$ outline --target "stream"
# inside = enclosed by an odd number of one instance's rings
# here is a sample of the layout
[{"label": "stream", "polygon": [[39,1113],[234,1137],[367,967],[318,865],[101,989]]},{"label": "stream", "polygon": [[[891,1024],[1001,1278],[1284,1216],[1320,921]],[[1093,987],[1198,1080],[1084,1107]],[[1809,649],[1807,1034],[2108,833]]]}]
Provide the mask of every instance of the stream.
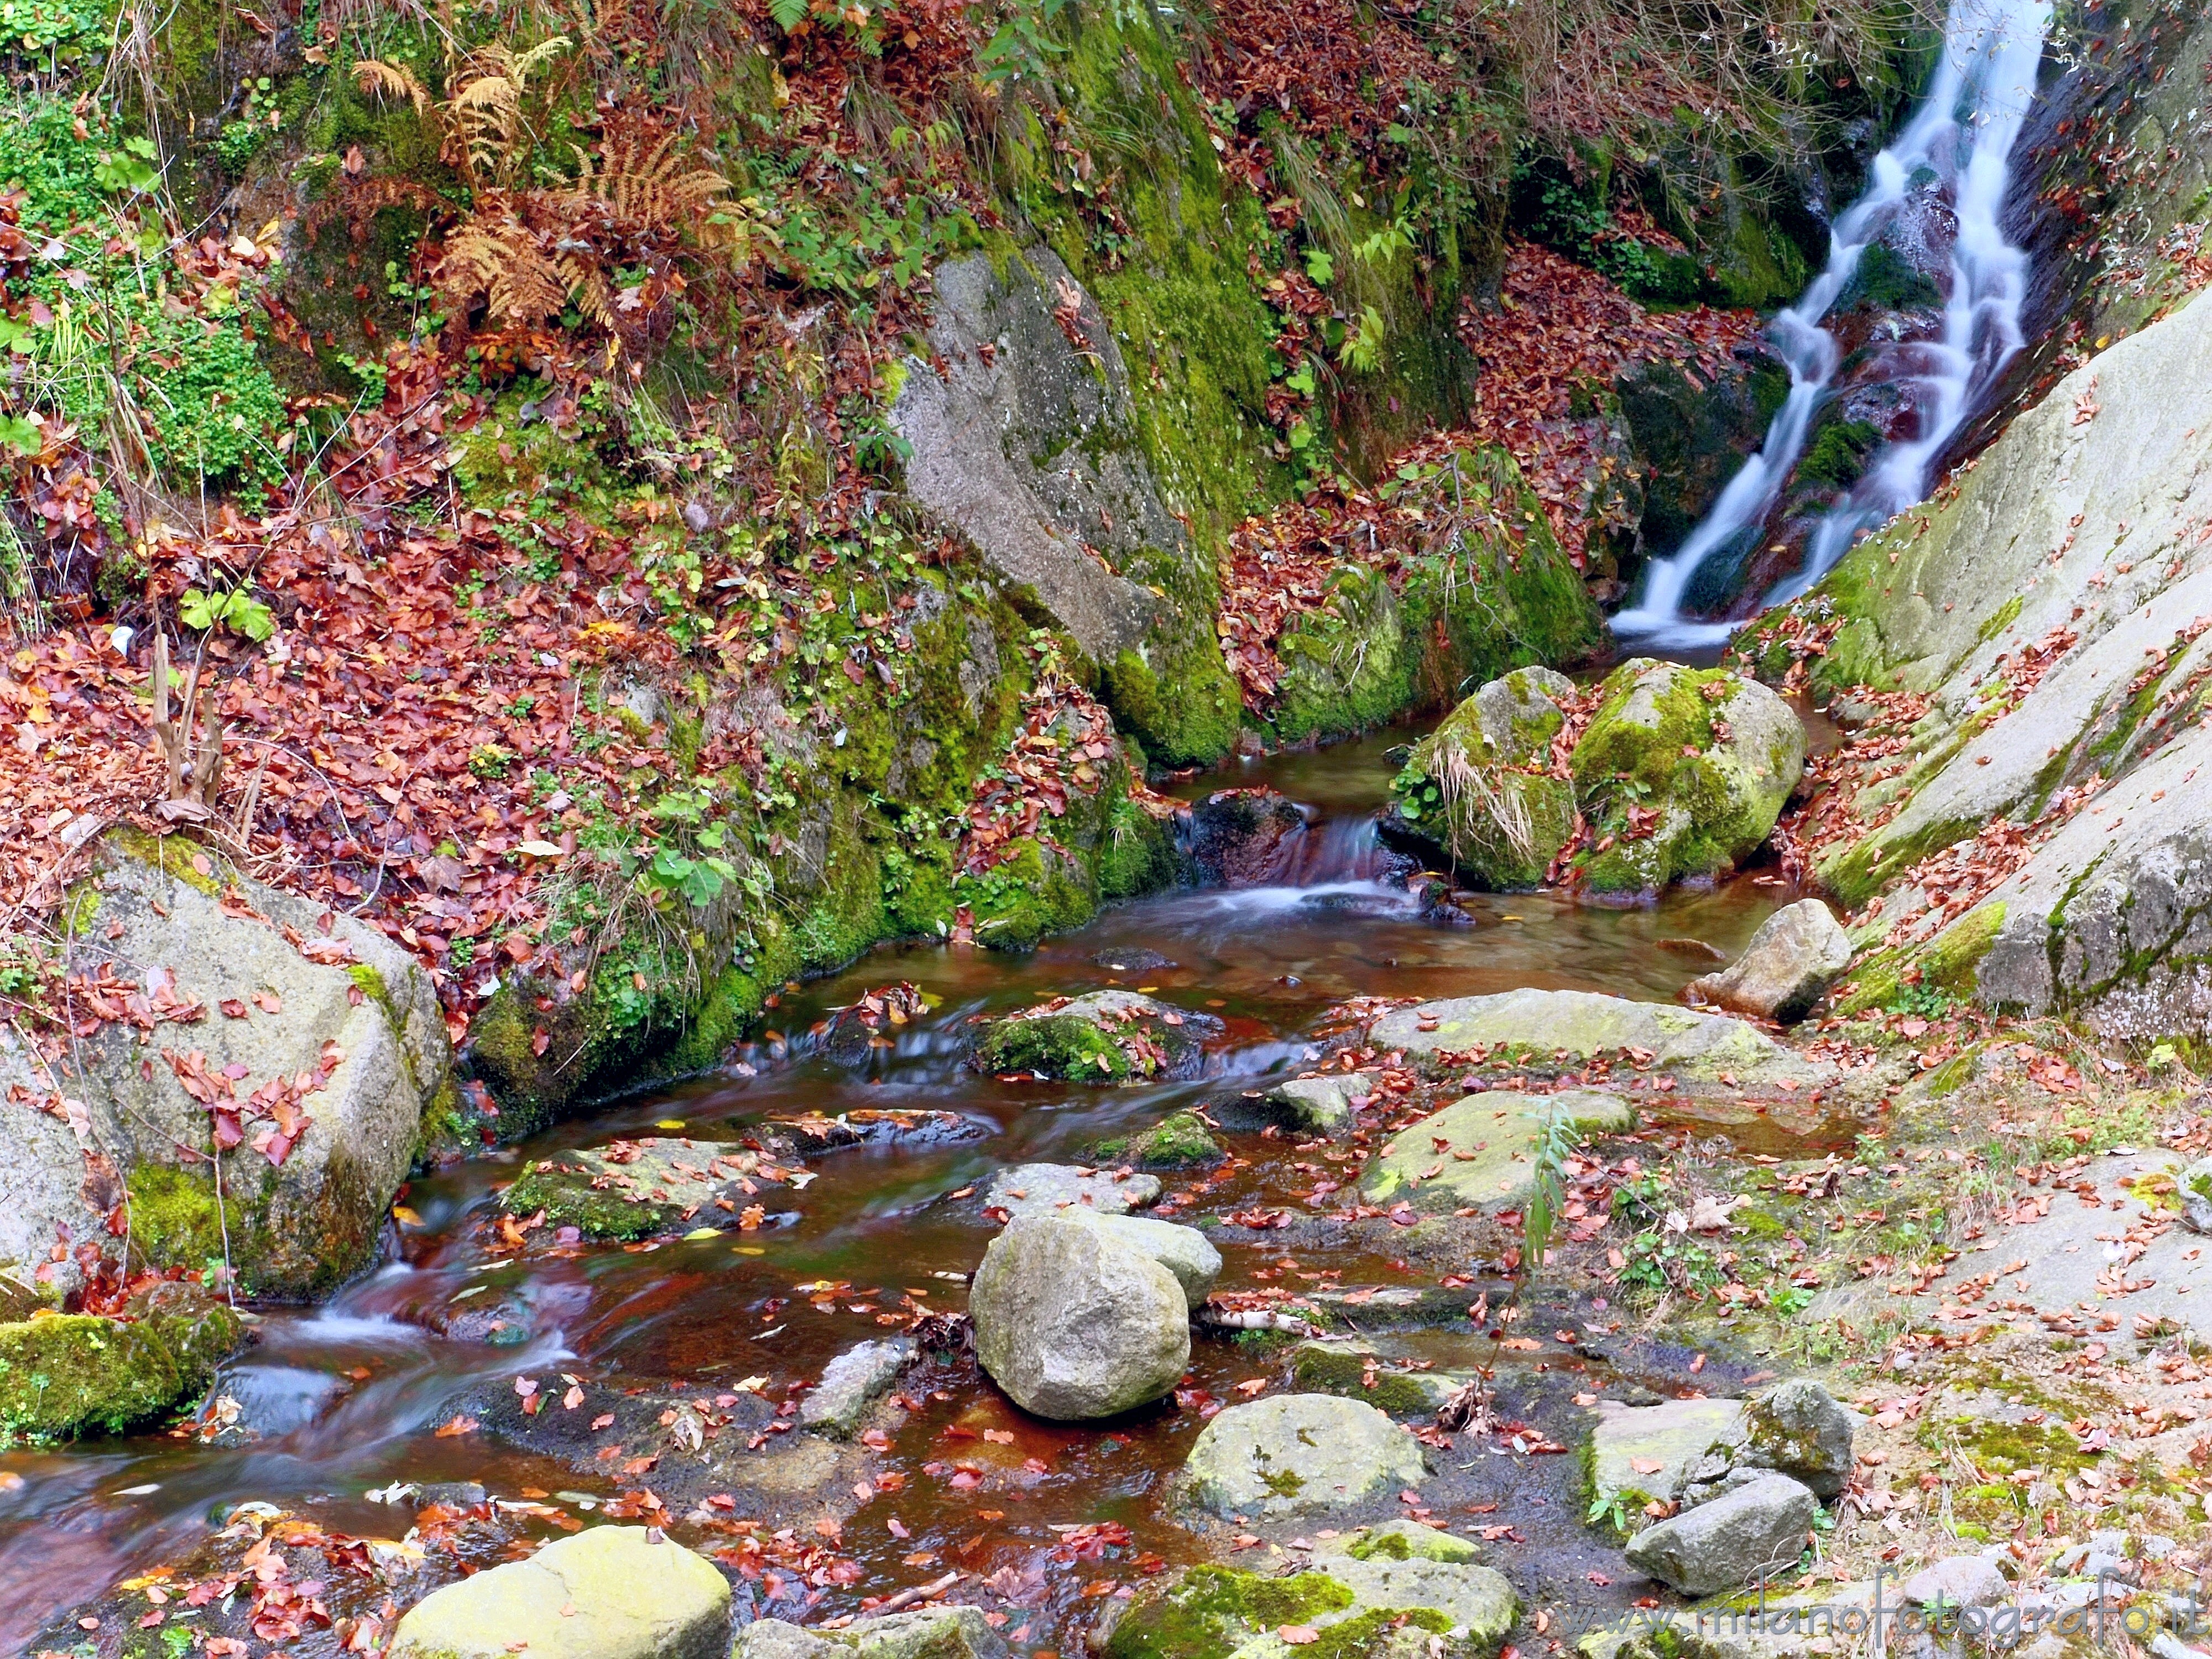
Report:
[{"label": "stream", "polygon": [[[468,1534],[483,1558],[589,1513],[626,1483],[584,1475],[485,1430],[440,1435],[468,1399],[528,1376],[558,1395],[564,1377],[623,1377],[714,1397],[760,1376],[769,1398],[914,1308],[957,1310],[992,1229],[945,1196],[1021,1160],[1085,1161],[1085,1149],[1184,1105],[1233,1097],[1322,1054],[1316,1026],[1340,998],[1461,996],[1537,985],[1671,1000],[1687,980],[1732,953],[1793,890],[1757,870],[1711,891],[1675,890],[1650,908],[1604,908],[1547,894],[1456,896],[1456,920],[1437,920],[1392,876],[1374,836],[1401,730],[1324,750],[1243,763],[1179,786],[1190,797],[1227,785],[1271,785],[1310,813],[1277,885],[1173,892],[1125,905],[1024,957],[957,945],[890,945],[787,995],[778,1024],[719,1075],[632,1100],[417,1182],[403,1196],[392,1260],[317,1310],[264,1310],[258,1342],[227,1366],[199,1419],[173,1431],[0,1457],[0,1650],[9,1651],[118,1581],[198,1547],[228,1506],[258,1501],[364,1539],[397,1539],[410,1524],[407,1506],[371,1496],[398,1483],[472,1482],[522,1507]],[[934,1360],[901,1384],[914,1403],[840,1546],[866,1573],[855,1588],[793,1585],[752,1609],[828,1615],[956,1567],[1016,1590],[1024,1648],[1076,1645],[1085,1571],[1066,1571],[1068,1527],[1112,1522],[1128,1530],[1109,1554],[1173,1565],[1211,1553],[1164,1512],[1159,1489],[1187,1451],[1205,1407],[1253,1377],[1282,1378],[1280,1354],[1204,1338],[1181,1401],[1103,1431],[1024,1419],[965,1362]],[[978,1131],[963,1141],[818,1155],[816,1179],[757,1231],[636,1244],[502,1245],[492,1198],[525,1159],[618,1136],[674,1133],[722,1139],[767,1118],[871,1108],[951,1110]],[[1226,1021],[1196,1081],[1100,1089],[992,1079],[963,1063],[970,1018],[1109,985],[1138,986]],[[1571,1457],[1504,1458],[1481,1470],[1498,1520],[1577,1571],[1610,1558],[1578,1524]],[[1227,1228],[1224,1284],[1434,1285],[1437,1271],[1351,1249],[1297,1251]],[[1167,1189],[1197,1188],[1179,1219],[1296,1201],[1287,1139],[1224,1133],[1229,1164],[1163,1176]],[[805,1033],[866,989],[907,980],[933,1005],[856,1068],[811,1051]],[[1529,1359],[1522,1413],[1572,1429],[1567,1400],[1603,1362],[1563,1350]],[[1395,1334],[1393,1350],[1447,1365],[1483,1363],[1466,1324]],[[975,1479],[939,1479],[954,1455],[975,1461]]]}]

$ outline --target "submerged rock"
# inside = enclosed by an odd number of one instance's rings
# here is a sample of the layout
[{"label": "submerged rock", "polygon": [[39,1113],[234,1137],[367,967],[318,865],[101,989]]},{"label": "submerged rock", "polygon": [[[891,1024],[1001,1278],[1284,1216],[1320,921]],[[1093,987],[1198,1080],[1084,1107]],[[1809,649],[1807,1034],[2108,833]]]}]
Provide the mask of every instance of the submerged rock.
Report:
[{"label": "submerged rock", "polygon": [[840,1659],[840,1656],[863,1656],[865,1659],[1010,1659],[1011,1651],[975,1607],[932,1607],[856,1620],[842,1629],[803,1628],[774,1618],[757,1620],[741,1630],[729,1659]]},{"label": "submerged rock", "polygon": [[1593,841],[1582,868],[1590,890],[1601,894],[1650,895],[1675,881],[1724,875],[1765,842],[1803,769],[1808,744],[1803,726],[1790,706],[1766,687],[1730,672],[1634,659],[1615,670],[1604,684],[1601,704],[1571,752],[1571,767]]},{"label": "submerged rock", "polygon": [[1704,1595],[1748,1587],[1778,1576],[1797,1565],[1819,1507],[1814,1494],[1802,1484],[1784,1475],[1766,1474],[1715,1500],[1645,1528],[1627,1544],[1626,1557],[1633,1567],[1690,1595]]},{"label": "submerged rock", "polygon": [[939,1145],[985,1138],[991,1132],[986,1126],[952,1111],[920,1109],[859,1109],[828,1116],[817,1113],[769,1120],[766,1128],[779,1152],[787,1141],[791,1151],[802,1158],[854,1148]]},{"label": "submerged rock", "polygon": [[[52,1073],[0,1030],[0,1095],[28,1103],[14,1115],[9,1201],[0,1208],[0,1265],[58,1294],[77,1278],[74,1261],[50,1261],[57,1238],[101,1238],[109,1215],[128,1199],[134,1261],[192,1267],[228,1259],[252,1294],[284,1299],[318,1296],[373,1261],[386,1211],[423,1140],[454,1108],[450,1046],[434,987],[414,958],[374,928],[246,878],[216,853],[184,838],[112,829],[88,846],[93,872],[70,889],[66,966],[86,982],[76,1007],[97,1026],[76,1047],[83,1068]],[[211,1164],[211,1120],[234,1128],[219,1207]],[[33,1109],[52,1097],[58,1081],[82,1113]]]},{"label": "submerged rock", "polygon": [[1300,1389],[1334,1394],[1367,1403],[1396,1417],[1425,1416],[1438,1410],[1468,1378],[1468,1374],[1435,1370],[1397,1370],[1362,1339],[1302,1341],[1291,1352],[1291,1375]]},{"label": "submerged rock", "polygon": [[1822,1386],[1808,1379],[1795,1379],[1777,1385],[1747,1406],[1738,1420],[1716,1437],[1711,1445],[1683,1469],[1680,1494],[1685,1508],[1703,1504],[1769,1471],[1789,1475],[1823,1498],[1841,1494],[1851,1474],[1856,1419]]},{"label": "submerged rock", "polygon": [[1074,1209],[1102,1215],[1116,1215],[1148,1206],[1158,1198],[1162,1185],[1155,1176],[1118,1170],[1096,1170],[1072,1165],[1030,1164],[1009,1167],[995,1173],[982,1200],[985,1213],[1012,1221],[1031,1216],[1053,1216]]},{"label": "submerged rock", "polygon": [[124,1319],[88,1315],[57,1315],[0,1325],[0,1444],[14,1438],[41,1443],[102,1432],[115,1433],[169,1416],[204,1392],[221,1361],[242,1345],[246,1333],[243,1321],[225,1302],[199,1285],[177,1281],[156,1285],[133,1299]]},{"label": "submerged rock", "polygon": [[1417,744],[1393,785],[1389,830],[1440,851],[1468,883],[1481,889],[1510,891],[1538,886],[1575,830],[1577,810],[1573,785],[1550,773],[1552,741],[1566,723],[1563,704],[1577,694],[1573,683],[1553,670],[1531,666],[1488,683],[1455,708],[1431,735]]},{"label": "submerged rock", "polygon": [[1370,1203],[1407,1198],[1432,1208],[1455,1209],[1472,1205],[1491,1209],[1516,1207],[1528,1200],[1535,1172],[1535,1155],[1555,1121],[1568,1124],[1577,1136],[1625,1133],[1635,1127],[1635,1112],[1623,1097],[1598,1091],[1576,1090],[1549,1096],[1494,1091],[1468,1096],[1408,1127],[1388,1143],[1370,1171],[1363,1191]]},{"label": "submerged rock", "polygon": [[1601,1401],[1598,1407],[1599,1419],[1591,1437],[1591,1483],[1595,1510],[1615,1513],[1625,1531],[1642,1524],[1644,1504],[1650,1501],[1673,1502],[1680,1493],[1686,1471],[1713,1445],[1739,1428],[1746,1411],[1743,1401],[1721,1399],[1683,1399],[1646,1407],[1629,1407]]},{"label": "submerged rock", "polygon": [[586,1237],[633,1239],[694,1225],[737,1228],[766,1188],[800,1185],[813,1178],[799,1167],[790,1141],[772,1136],[746,1143],[655,1137],[613,1140],[603,1147],[568,1151],[526,1164],[522,1175],[501,1194],[500,1204],[510,1215],[528,1216],[543,1212],[549,1225],[577,1227]]},{"label": "submerged rock", "polygon": [[1034,1216],[1018,1219],[991,1242],[970,1284],[969,1302],[978,1363],[1017,1405],[1037,1416],[1058,1421],[1085,1421],[1116,1415],[1164,1397],[1180,1380],[1189,1358],[1188,1304],[1177,1279],[1164,1266],[1094,1220]]},{"label": "submerged rock", "polygon": [[1287,1626],[1317,1632],[1324,1652],[1394,1659],[1429,1659],[1440,1653],[1459,1659],[1485,1659],[1496,1652],[1516,1617],[1516,1597],[1503,1575],[1476,1562],[1474,1545],[1415,1523],[1395,1522],[1322,1544],[1305,1572],[1279,1578],[1216,1566],[1200,1566],[1143,1589],[1111,1626],[1097,1650],[1111,1659],[1230,1659],[1232,1655],[1288,1655],[1297,1649],[1277,1634]]},{"label": "submerged rock", "polygon": [[1724,969],[1692,981],[1685,995],[1693,1003],[1708,1003],[1787,1024],[1803,1018],[1850,964],[1854,951],[1850,939],[1824,902],[1810,897],[1779,909],[1762,923],[1739,958]]},{"label": "submerged rock", "polygon": [[445,1587],[410,1608],[394,1632],[387,1659],[502,1659],[521,1651],[533,1659],[726,1659],[731,1591],[720,1571],[703,1558],[645,1528],[598,1526],[552,1541],[526,1560],[498,1565]]},{"label": "submerged rock", "polygon": [[1231,788],[1217,791],[1191,808],[1181,839],[1199,883],[1210,886],[1243,887],[1283,882],[1289,872],[1292,847],[1305,836],[1306,819],[1296,804],[1270,788]]},{"label": "submerged rock", "polygon": [[915,1359],[918,1350],[912,1339],[902,1338],[862,1342],[830,1360],[817,1386],[805,1395],[799,1409],[800,1426],[841,1439],[854,1434],[874,1403],[891,1389],[902,1370]]},{"label": "submerged rock", "polygon": [[1427,1475],[1422,1451],[1414,1437],[1371,1405],[1326,1395],[1298,1394],[1229,1407],[1206,1423],[1179,1476],[1187,1501],[1219,1515],[1275,1519],[1352,1510],[1386,1494],[1419,1485]]},{"label": "submerged rock", "polygon": [[1691,1083],[1716,1082],[1723,1071],[1747,1085],[1783,1081],[1802,1086],[1818,1082],[1822,1074],[1768,1036],[1740,1019],[1592,993],[1522,989],[1495,995],[1455,999],[1394,1011],[1376,1023],[1370,1035],[1374,1045],[1417,1056],[1482,1047],[1540,1063],[1562,1052],[1573,1062],[1632,1049],[1649,1050],[1655,1070]]},{"label": "submerged rock", "polygon": [[983,1026],[975,1040],[972,1058],[978,1068],[991,1073],[1030,1072],[1048,1079],[1097,1083],[1184,1077],[1194,1073],[1206,1041],[1224,1029],[1215,1016],[1179,1009],[1139,993],[1108,989],[1073,999],[1058,999]]}]

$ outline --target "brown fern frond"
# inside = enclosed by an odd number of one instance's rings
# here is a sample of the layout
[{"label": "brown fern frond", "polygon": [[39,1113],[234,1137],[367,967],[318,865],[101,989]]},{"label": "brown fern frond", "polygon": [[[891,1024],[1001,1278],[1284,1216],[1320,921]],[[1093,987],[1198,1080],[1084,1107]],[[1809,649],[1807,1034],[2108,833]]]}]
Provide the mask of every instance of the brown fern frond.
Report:
[{"label": "brown fern frond", "polygon": [[590,321],[612,332],[617,327],[612,287],[596,258],[571,248],[558,252],[552,263],[579,311]]},{"label": "brown fern frond", "polygon": [[430,102],[430,93],[409,67],[375,58],[362,58],[356,62],[353,71],[356,86],[362,94],[387,101],[407,100],[420,115],[427,111]]},{"label": "brown fern frond", "polygon": [[302,234],[309,245],[333,219],[343,217],[351,240],[357,243],[369,240],[375,214],[388,207],[410,207],[422,212],[434,224],[453,210],[451,205],[428,187],[403,176],[380,176],[373,178],[349,179],[310,205],[304,217]]},{"label": "brown fern frond", "polygon": [[567,303],[567,287],[561,270],[547,257],[532,233],[510,218],[478,215],[457,228],[448,239],[434,279],[441,296],[463,316],[481,299],[495,320],[531,326],[560,313]]},{"label": "brown fern frond", "polygon": [[699,230],[706,209],[731,188],[726,177],[708,168],[685,169],[675,154],[678,135],[628,124],[611,129],[601,140],[598,161],[579,150],[580,177],[572,190],[562,194],[575,211],[599,211],[624,230],[650,234],[672,235]]}]

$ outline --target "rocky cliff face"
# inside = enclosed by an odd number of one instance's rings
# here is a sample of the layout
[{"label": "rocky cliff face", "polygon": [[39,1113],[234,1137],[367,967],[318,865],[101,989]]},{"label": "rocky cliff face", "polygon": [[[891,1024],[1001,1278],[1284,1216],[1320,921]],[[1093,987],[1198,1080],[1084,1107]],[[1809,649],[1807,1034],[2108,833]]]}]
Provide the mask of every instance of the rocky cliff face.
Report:
[{"label": "rocky cliff face", "polygon": [[1814,593],[1756,626],[1741,644],[1771,670],[1786,665],[1791,640],[1830,635],[1813,676],[1863,715],[1874,712],[1866,693],[1908,695],[1911,721],[1900,754],[1838,786],[1850,805],[1819,873],[1863,915],[1861,939],[1877,950],[1860,976],[1871,986],[1918,981],[2025,1012],[2075,1009],[2115,1036],[2212,1031],[2212,922],[2209,922],[2212,738],[2202,726],[2212,653],[2212,307],[2199,301],[2089,359],[1930,502],[1863,544]]}]

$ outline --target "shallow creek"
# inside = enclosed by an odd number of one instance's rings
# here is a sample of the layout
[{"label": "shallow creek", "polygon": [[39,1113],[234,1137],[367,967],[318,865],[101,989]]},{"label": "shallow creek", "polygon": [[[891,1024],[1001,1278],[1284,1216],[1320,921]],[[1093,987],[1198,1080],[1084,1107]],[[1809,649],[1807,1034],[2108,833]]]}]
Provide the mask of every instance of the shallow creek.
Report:
[{"label": "shallow creek", "polygon": [[[1372,822],[1402,733],[1242,764],[1180,786],[1191,797],[1225,785],[1270,783],[1312,812],[1279,886],[1176,893],[1127,905],[1023,957],[957,946],[893,946],[788,994],[771,1032],[722,1075],[623,1103],[518,1146],[416,1182],[402,1200],[389,1262],[319,1310],[264,1310],[258,1342],[228,1366],[214,1395],[236,1403],[236,1424],[211,1441],[213,1419],[160,1434],[0,1458],[0,1651],[21,1651],[55,1620],[133,1575],[199,1551],[225,1506],[254,1500],[311,1517],[331,1533],[398,1539],[413,1512],[366,1495],[397,1482],[479,1481],[493,1498],[529,1502],[465,1531],[463,1552],[483,1561],[668,1470],[597,1478],[483,1428],[441,1435],[471,1402],[534,1378],[557,1413],[566,1374],[725,1401],[750,1378],[775,1401],[845,1347],[905,1322],[911,1305],[956,1310],[991,1231],[969,1205],[941,1201],[1010,1162],[1085,1162],[1086,1148],[1317,1057],[1316,1023],[1340,998],[1466,995],[1538,985],[1667,1000],[1713,961],[1686,939],[1733,954],[1790,890],[1770,872],[1641,908],[1602,908],[1540,895],[1466,896],[1463,921],[1439,922],[1379,870]],[[1085,1589],[1218,1552],[1165,1513],[1160,1489],[1191,1444],[1207,1400],[1236,1400],[1240,1381],[1285,1387],[1283,1356],[1258,1344],[1200,1339],[1183,1401],[1102,1430],[1026,1420],[964,1362],[939,1356],[901,1383],[915,1408],[874,1454],[868,1489],[844,1522],[836,1552],[866,1570],[856,1583],[748,1581],[739,1601],[757,1611],[825,1618],[955,1570],[975,1576],[959,1595],[1004,1613],[1018,1652],[1079,1650]],[[623,1135],[682,1133],[721,1140],[766,1118],[866,1108],[949,1109],[985,1133],[954,1144],[818,1155],[811,1184],[770,1200],[769,1225],[653,1245],[500,1243],[492,1198],[526,1158]],[[1200,1081],[1106,1090],[995,1080],[963,1064],[963,1032],[972,1017],[1107,985],[1139,986],[1227,1021]],[[1435,1503],[1439,1525],[1513,1528],[1492,1558],[1510,1571],[1585,1578],[1619,1560],[1580,1528],[1571,1458],[1468,1442]],[[1385,1349],[1456,1367],[1498,1363],[1500,1413],[1571,1440],[1577,1391],[1641,1386],[1681,1393],[1690,1380],[1656,1348],[1563,1344],[1506,1356],[1466,1322],[1376,1335]],[[1224,1287],[1434,1285],[1440,1271],[1356,1250],[1272,1247],[1267,1233],[1224,1230]],[[1296,1211],[1310,1185],[1287,1138],[1226,1133],[1227,1170],[1164,1175],[1168,1192],[1206,1184],[1176,1215],[1187,1221],[1272,1203]],[[809,1052],[808,1028],[869,987],[915,982],[933,1006],[856,1069]],[[679,1495],[665,1487],[673,1534],[710,1548],[731,1540],[687,1530]],[[1108,1522],[1104,1534],[1052,1530]]]}]

